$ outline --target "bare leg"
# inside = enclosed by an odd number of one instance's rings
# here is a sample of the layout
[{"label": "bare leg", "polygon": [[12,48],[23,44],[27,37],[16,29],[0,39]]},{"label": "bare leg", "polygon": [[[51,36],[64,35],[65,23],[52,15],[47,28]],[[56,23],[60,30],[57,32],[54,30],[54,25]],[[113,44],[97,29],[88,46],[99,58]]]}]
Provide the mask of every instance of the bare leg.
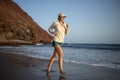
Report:
[{"label": "bare leg", "polygon": [[59,46],[55,46],[55,50],[57,53],[59,57],[58,64],[59,62],[59,65],[60,73],[65,74],[63,67],[63,57],[64,55],[61,47],[58,45]]},{"label": "bare leg", "polygon": [[48,65],[48,70],[47,68],[48,72],[50,72],[52,64],[53,64],[57,56],[57,52],[54,50],[53,56],[51,58]]}]

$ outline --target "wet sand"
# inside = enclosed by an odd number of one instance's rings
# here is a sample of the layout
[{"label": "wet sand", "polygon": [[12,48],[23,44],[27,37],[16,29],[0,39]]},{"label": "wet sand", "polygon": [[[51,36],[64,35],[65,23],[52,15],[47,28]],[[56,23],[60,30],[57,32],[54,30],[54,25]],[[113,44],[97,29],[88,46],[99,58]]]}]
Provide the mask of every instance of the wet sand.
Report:
[{"label": "wet sand", "polygon": [[0,52],[0,80],[120,80],[120,70],[108,68],[102,67],[96,67],[88,65],[82,64],[78,64],[74,63],[66,62],[63,63],[64,68],[67,73],[68,74],[63,75],[59,73],[58,65],[57,61],[53,64],[52,68],[52,72],[48,74],[47,74],[45,70],[46,70],[48,62],[48,60],[42,59],[40,59],[29,57],[22,55],[7,53]]}]

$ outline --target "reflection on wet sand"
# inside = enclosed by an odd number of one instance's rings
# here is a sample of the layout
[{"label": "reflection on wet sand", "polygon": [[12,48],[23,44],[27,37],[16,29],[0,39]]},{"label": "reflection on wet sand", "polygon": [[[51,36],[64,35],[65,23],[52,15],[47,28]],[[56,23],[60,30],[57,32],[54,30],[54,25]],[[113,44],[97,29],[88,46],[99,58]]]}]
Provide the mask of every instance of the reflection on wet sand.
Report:
[{"label": "reflection on wet sand", "polygon": [[[49,74],[51,73],[48,73],[46,74],[49,79],[49,80],[53,80],[51,75]],[[65,77],[60,75],[59,78],[59,80],[66,80],[66,78]]]}]

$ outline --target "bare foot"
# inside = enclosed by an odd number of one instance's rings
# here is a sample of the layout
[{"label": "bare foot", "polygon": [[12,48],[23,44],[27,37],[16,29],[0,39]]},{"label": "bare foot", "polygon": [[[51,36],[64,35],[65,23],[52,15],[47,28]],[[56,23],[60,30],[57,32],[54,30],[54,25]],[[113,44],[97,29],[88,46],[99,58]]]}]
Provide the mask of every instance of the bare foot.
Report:
[{"label": "bare foot", "polygon": [[47,73],[50,73],[50,70],[47,70]]},{"label": "bare foot", "polygon": [[50,68],[47,68],[47,72],[50,73]]},{"label": "bare foot", "polygon": [[59,72],[64,75],[67,74],[66,72],[62,71]]},{"label": "bare foot", "polygon": [[48,73],[55,72],[54,70],[43,69],[45,70],[42,70]]},{"label": "bare foot", "polygon": [[42,70],[48,73],[49,73],[51,72],[47,69]]}]

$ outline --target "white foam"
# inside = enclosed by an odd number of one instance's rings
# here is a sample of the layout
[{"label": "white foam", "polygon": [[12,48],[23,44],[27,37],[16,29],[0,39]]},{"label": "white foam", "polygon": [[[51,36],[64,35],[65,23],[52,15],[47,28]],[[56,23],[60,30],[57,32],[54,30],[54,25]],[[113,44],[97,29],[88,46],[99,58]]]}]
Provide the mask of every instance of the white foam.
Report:
[{"label": "white foam", "polygon": [[97,64],[93,63],[95,64],[90,64],[86,62],[80,62],[67,60],[63,60],[66,62],[69,62],[79,64],[84,64],[93,66],[98,67],[103,67],[116,69],[120,70],[120,65],[116,65],[109,63],[103,63],[105,64],[101,63]]},{"label": "white foam", "polygon": [[[120,63],[119,65],[120,57],[119,59],[120,55],[120,51],[116,51],[104,50],[99,50],[93,49],[91,50],[87,49],[67,48],[63,48],[64,53],[65,57],[64,55],[64,61],[66,62],[70,62],[78,64],[85,64],[93,66],[94,66],[98,67],[97,66],[110,68],[119,69],[120,71]],[[51,55],[52,56],[54,49],[53,51],[53,47],[44,46],[40,47],[28,46],[22,46],[18,47],[8,46],[1,46],[0,48],[0,52],[3,52],[1,51],[14,54],[20,54],[31,57],[45,59],[50,59]],[[114,64],[114,63],[118,63],[119,64]]]},{"label": "white foam", "polygon": [[109,63],[104,63],[106,64],[100,63],[98,64],[89,64],[95,66],[104,67],[116,69],[120,69],[120,65],[116,65]]}]

